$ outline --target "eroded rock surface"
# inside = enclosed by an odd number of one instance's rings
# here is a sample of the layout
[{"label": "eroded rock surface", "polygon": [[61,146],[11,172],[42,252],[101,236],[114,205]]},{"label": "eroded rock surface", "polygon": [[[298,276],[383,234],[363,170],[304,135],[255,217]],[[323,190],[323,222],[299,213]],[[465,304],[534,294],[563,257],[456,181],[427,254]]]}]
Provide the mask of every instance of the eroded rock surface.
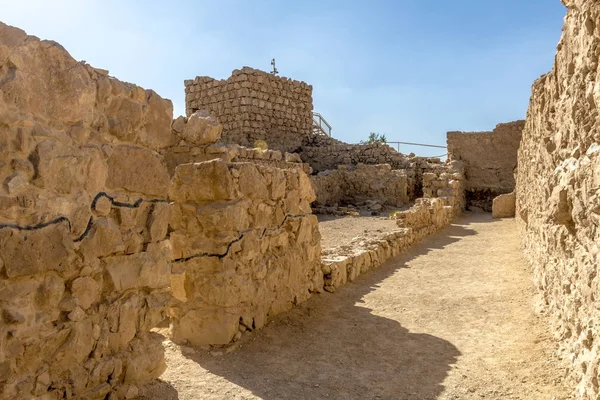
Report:
[{"label": "eroded rock surface", "polygon": [[572,360],[571,376],[577,380],[577,398],[594,399],[599,397],[600,341],[597,340],[600,329],[600,312],[598,308],[600,253],[600,139],[599,127],[600,83],[598,57],[600,45],[600,3],[593,0],[563,0],[568,10],[553,69],[535,82],[519,155],[519,165],[517,179],[517,219],[527,258],[534,267],[535,278],[552,321],[556,336],[562,344],[565,357]]},{"label": "eroded rock surface", "polygon": [[119,398],[134,398],[137,394],[137,385],[159,376],[165,368],[160,338],[149,331],[166,317],[170,299],[168,274],[171,251],[167,235],[169,205],[165,202],[169,181],[168,170],[156,150],[171,145],[172,104],[153,92],[108,76],[107,72],[76,61],[57,43],[28,36],[21,30],[0,23],[0,399],[77,398],[103,399],[110,393]]},{"label": "eroded rock surface", "polygon": [[356,167],[340,166],[335,170],[322,172],[311,177],[311,181],[315,190],[317,198],[315,204],[319,206],[330,206],[338,204],[358,204],[370,200],[375,200],[384,205],[401,206],[409,201],[407,191],[408,181],[407,170],[393,170],[389,164],[377,165],[368,165],[360,164]]},{"label": "eroded rock surface", "polygon": [[320,264],[320,238],[316,217],[311,214],[310,204],[315,198],[309,179],[303,172],[291,169],[283,170],[246,163],[225,163],[219,159],[207,162],[182,165],[176,168],[169,196],[175,201],[171,238],[175,260],[172,267],[171,284],[175,298],[171,311],[172,321],[171,336],[173,341],[195,345],[226,344],[238,338],[244,330],[261,328],[269,317],[290,309],[324,287]]}]

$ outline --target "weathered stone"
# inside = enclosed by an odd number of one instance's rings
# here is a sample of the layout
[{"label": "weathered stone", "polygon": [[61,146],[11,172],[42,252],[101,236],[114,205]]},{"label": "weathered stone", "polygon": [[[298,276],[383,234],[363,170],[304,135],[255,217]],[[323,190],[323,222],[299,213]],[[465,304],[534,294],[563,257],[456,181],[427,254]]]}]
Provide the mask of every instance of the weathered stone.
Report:
[{"label": "weathered stone", "polygon": [[36,147],[35,162],[38,175],[34,183],[43,188],[55,190],[63,194],[68,194],[84,188],[92,192],[97,192],[104,186],[107,175],[107,167],[98,150],[93,148],[81,149],[72,146],[68,146],[49,140],[44,140]]},{"label": "weathered stone", "polygon": [[172,210],[171,206],[167,203],[154,203],[151,214],[148,222],[150,237],[151,241],[155,242],[157,241],[164,240],[167,234],[168,226],[171,219]]},{"label": "weathered stone", "polygon": [[354,168],[339,168],[333,171],[325,171],[311,177],[310,180],[316,194],[316,206],[329,206],[342,203],[358,204],[367,200],[375,199],[380,200],[384,205],[399,206],[406,204],[409,200],[407,191],[408,181],[406,171],[400,170],[391,170],[390,165],[360,165]]},{"label": "weathered stone", "polygon": [[151,151],[140,147],[125,145],[114,147],[112,154],[108,160],[108,176],[106,184],[108,188],[119,189],[124,189],[131,192],[140,193],[148,195],[163,196],[167,191],[170,178],[165,166],[159,156]]},{"label": "weathered stone", "polygon": [[21,231],[8,228],[0,229],[0,246],[3,250],[0,254],[4,264],[5,271],[9,278],[25,275],[29,275],[51,270],[62,271],[67,269],[73,246],[66,224],[63,222],[40,229],[31,231]]},{"label": "weathered stone", "polygon": [[514,192],[498,196],[493,200],[492,213],[493,218],[511,218],[515,217],[515,193]]},{"label": "weathered stone", "polygon": [[[247,67],[243,75],[234,74],[226,80],[216,80],[203,77],[186,81],[186,114],[191,117],[198,110],[206,110],[216,117],[223,126],[222,142],[230,144],[237,144],[248,147],[265,147],[282,151],[295,151],[302,145],[303,139],[311,133],[312,123],[312,87],[301,82],[290,80]],[[269,157],[275,155],[274,161],[280,159],[281,153],[279,156],[269,153]]]},{"label": "weathered stone", "polygon": [[540,290],[546,313],[551,318],[555,337],[560,338],[561,354],[570,362],[569,377],[575,380],[577,387],[573,394],[573,398],[590,399],[599,398],[598,371],[600,364],[600,347],[597,343],[597,333],[600,329],[600,311],[598,304],[600,254],[599,219],[600,189],[597,177],[600,161],[598,106],[600,102],[600,80],[597,73],[600,17],[600,3],[592,0],[562,1],[568,9],[556,55],[553,69],[534,83],[518,159],[516,194],[516,221],[523,240],[524,254],[532,266],[536,285]]},{"label": "weathered stone", "polygon": [[[156,377],[164,370],[163,350],[159,339],[149,333],[164,318],[169,299],[167,291],[171,247],[160,240],[166,236],[168,216],[158,210],[150,216],[151,204],[137,199],[152,196],[166,198],[169,178],[160,156],[152,151],[171,146],[174,138],[171,130],[172,104],[155,93],[110,77],[107,72],[76,61],[57,43],[28,36],[22,31],[0,23],[0,193],[0,326],[0,399],[47,399],[63,396],[75,398],[106,398],[122,391],[125,397],[136,396],[135,385]],[[120,289],[128,287],[125,294],[116,290],[104,260],[124,252],[123,235],[139,242],[126,248],[144,261],[124,260],[123,268],[130,267],[139,274],[132,285],[125,279],[117,280]],[[115,211],[105,192],[122,200],[114,208],[131,211],[125,218]],[[113,217],[119,217],[120,227]]]},{"label": "weathered stone", "polygon": [[218,122],[216,118],[212,117],[206,110],[198,110],[189,116],[181,134],[183,139],[192,144],[209,144],[217,142],[221,138],[222,126]]},{"label": "weathered stone", "polygon": [[88,234],[82,241],[79,248],[80,252],[87,258],[100,257],[122,251],[125,249],[120,230],[118,226],[112,218],[101,218],[96,220]]},{"label": "weathered stone", "polygon": [[110,213],[112,206],[112,201],[108,198],[104,196],[102,196],[96,201],[94,209],[97,215],[102,216],[106,216]]},{"label": "weathered stone", "polygon": [[234,199],[233,184],[232,176],[226,163],[219,160],[213,160],[208,162],[191,164],[185,164],[177,167],[169,189],[169,195],[170,199],[181,203],[190,201],[199,202],[226,200]]},{"label": "weathered stone", "polygon": [[[198,345],[230,343],[238,332],[240,319],[250,319],[249,326],[260,328],[266,320],[266,314],[274,315],[290,309],[296,303],[305,301],[312,292],[320,292],[323,286],[323,275],[320,269],[319,235],[316,218],[301,209],[301,204],[314,200],[314,193],[304,172],[293,170],[278,170],[248,163],[228,164],[221,161],[212,161],[204,163],[180,165],[172,181],[171,199],[175,201],[170,237],[176,262],[172,268],[171,287],[173,295],[171,335],[174,341]],[[209,186],[229,188],[230,195],[224,196]],[[214,174],[216,168],[223,172]]]},{"label": "weathered stone", "polygon": [[84,310],[87,310],[91,305],[100,300],[101,289],[95,280],[89,277],[82,277],[74,280],[71,285],[71,292],[77,301],[78,305]]},{"label": "weathered stone", "polygon": [[131,289],[138,288],[161,288],[169,286],[169,266],[167,256],[159,257],[154,256],[146,252],[131,255],[107,257],[103,259],[104,268],[107,270],[116,291],[121,292]]}]

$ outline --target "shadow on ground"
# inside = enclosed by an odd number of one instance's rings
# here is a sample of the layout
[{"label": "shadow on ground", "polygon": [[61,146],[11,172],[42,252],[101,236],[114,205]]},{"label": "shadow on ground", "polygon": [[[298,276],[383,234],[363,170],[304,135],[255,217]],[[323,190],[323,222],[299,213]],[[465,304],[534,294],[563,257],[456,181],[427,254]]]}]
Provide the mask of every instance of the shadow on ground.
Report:
[{"label": "shadow on ground", "polygon": [[[265,399],[435,399],[443,390],[442,382],[461,354],[452,343],[430,335],[410,332],[394,320],[372,314],[370,310],[361,306],[362,298],[370,292],[377,289],[379,283],[399,269],[405,267],[407,261],[423,255],[434,249],[440,249],[475,232],[462,220],[429,237],[405,253],[391,260],[378,270],[367,273],[354,282],[346,285],[333,294],[314,295],[310,300],[291,311],[273,318],[266,327],[242,339],[240,347],[231,353],[216,357],[206,352],[183,348],[181,353],[208,371],[252,392],[255,396]],[[168,382],[158,382],[162,399],[178,399],[177,391]],[[200,392],[189,398],[215,397],[215,388],[203,387]],[[480,219],[489,221],[488,214],[482,214]]]}]

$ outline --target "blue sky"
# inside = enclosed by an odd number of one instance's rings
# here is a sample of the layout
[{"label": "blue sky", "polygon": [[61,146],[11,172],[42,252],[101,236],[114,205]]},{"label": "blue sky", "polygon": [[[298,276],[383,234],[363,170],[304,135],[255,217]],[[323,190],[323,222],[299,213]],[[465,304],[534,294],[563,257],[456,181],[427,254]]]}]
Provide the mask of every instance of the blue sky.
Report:
[{"label": "blue sky", "polygon": [[[559,0],[373,0],[369,1],[285,0],[142,1],[112,0],[0,0],[1,20],[39,37],[58,41],[77,59],[108,70],[113,76],[154,90],[173,101],[176,115],[184,113],[183,80],[204,75],[224,79],[234,70],[246,65],[269,71],[271,58],[276,58],[279,74],[313,84],[314,107],[332,124],[334,137],[353,143],[366,138],[371,131],[387,134],[388,140],[444,144],[446,130],[474,131],[491,129],[498,123],[524,118],[533,80],[551,69],[566,9]],[[439,149],[404,147],[401,151],[427,155],[441,154]]]}]

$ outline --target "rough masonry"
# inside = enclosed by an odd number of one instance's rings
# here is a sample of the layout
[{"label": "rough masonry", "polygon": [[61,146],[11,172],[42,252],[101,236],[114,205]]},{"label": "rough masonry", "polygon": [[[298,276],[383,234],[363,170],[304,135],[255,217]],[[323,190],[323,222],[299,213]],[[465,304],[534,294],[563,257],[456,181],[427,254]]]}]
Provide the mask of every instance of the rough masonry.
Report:
[{"label": "rough masonry", "polygon": [[515,186],[514,176],[517,165],[517,155],[525,121],[515,121],[508,123],[498,124],[492,132],[448,132],[447,136],[448,156],[449,160],[457,160],[465,163],[466,190],[467,204],[479,207],[491,213],[493,198],[499,195],[512,192]]},{"label": "rough masonry", "polygon": [[198,110],[208,110],[223,126],[222,142],[256,148],[257,141],[265,142],[269,149],[291,152],[298,150],[312,129],[312,86],[305,83],[274,75],[248,67],[235,70],[227,80],[218,80],[208,77],[199,77],[185,81],[186,101],[186,112],[188,117]]},{"label": "rough masonry", "polygon": [[172,322],[172,339],[178,343],[189,343],[194,345],[227,344],[240,336],[243,331],[261,328],[267,319],[308,299],[311,293],[323,291],[323,279],[320,268],[320,237],[316,218],[311,212],[310,204],[315,198],[309,179],[302,171],[291,169],[284,170],[247,163],[226,163],[220,160],[177,166],[170,191],[170,197],[177,202],[174,209],[171,238],[174,256],[171,284],[174,300],[171,310]]},{"label": "rough masonry", "polygon": [[600,290],[600,126],[599,118],[600,86],[598,50],[600,46],[600,3],[593,0],[564,0],[568,10],[553,69],[534,83],[520,150],[516,192],[517,219],[527,258],[533,267],[536,282],[552,320],[554,332],[561,344],[565,358],[572,360],[571,376],[577,381],[576,398],[595,399],[600,395],[600,342],[597,337],[600,330],[600,312],[598,306],[598,294]]},{"label": "rough masonry", "polygon": [[157,150],[171,143],[172,104],[152,91],[108,77],[107,72],[76,61],[57,43],[26,35],[23,31],[0,23],[0,393],[0,399],[35,398],[104,398],[111,392],[119,398],[134,398],[137,394],[137,384],[158,377],[165,368],[161,338],[149,331],[167,316],[170,299],[169,288],[170,243],[166,240],[170,211],[166,199],[170,177]]},{"label": "rough masonry", "polygon": [[311,181],[316,193],[315,206],[331,206],[341,204],[358,204],[370,200],[378,200],[381,205],[400,206],[409,202],[407,190],[408,178],[406,170],[393,170],[389,164],[377,165],[368,165],[360,164],[355,167],[347,166],[340,166],[334,171],[324,171],[316,175],[311,176]]}]

